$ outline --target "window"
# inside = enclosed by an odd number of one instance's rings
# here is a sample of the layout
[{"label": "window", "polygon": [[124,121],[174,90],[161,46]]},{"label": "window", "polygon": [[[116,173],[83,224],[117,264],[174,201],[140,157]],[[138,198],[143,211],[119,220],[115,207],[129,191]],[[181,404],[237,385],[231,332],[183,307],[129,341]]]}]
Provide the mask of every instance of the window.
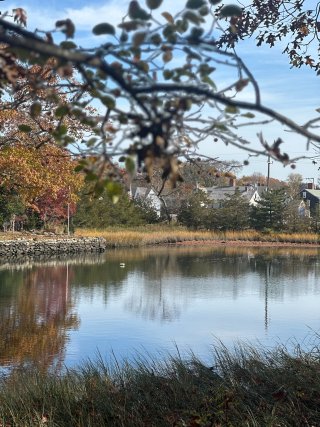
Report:
[{"label": "window", "polygon": [[304,190],[302,194],[304,199],[305,197],[306,199],[306,192]]}]

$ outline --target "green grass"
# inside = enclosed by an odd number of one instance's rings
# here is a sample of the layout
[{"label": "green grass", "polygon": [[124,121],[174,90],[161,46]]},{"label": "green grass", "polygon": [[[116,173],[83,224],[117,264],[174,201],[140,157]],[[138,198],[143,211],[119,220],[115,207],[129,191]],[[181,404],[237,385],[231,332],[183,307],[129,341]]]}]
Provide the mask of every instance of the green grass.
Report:
[{"label": "green grass", "polygon": [[308,352],[303,352],[297,345],[294,352],[288,352],[286,348],[280,347],[272,351],[239,345],[232,353],[221,345],[213,348],[212,366],[207,366],[192,355],[187,361],[179,357],[169,357],[162,362],[140,357],[133,363],[125,363],[120,367],[117,362],[107,365],[100,359],[95,363],[88,363],[76,370],[70,370],[63,375],[32,373],[19,373],[0,381],[0,426],[49,426],[62,427],[81,426],[150,427],[173,426],[177,427],[240,426],[320,426],[320,348],[316,345]]}]

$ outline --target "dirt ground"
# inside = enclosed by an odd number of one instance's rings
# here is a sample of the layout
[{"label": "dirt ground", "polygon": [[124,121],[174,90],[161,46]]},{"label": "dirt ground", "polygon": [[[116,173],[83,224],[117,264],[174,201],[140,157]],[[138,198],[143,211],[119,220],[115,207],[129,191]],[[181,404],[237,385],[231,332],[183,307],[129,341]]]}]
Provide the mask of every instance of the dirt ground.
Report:
[{"label": "dirt ground", "polygon": [[234,241],[224,240],[211,240],[207,241],[187,241],[174,243],[173,245],[178,246],[201,246],[205,245],[218,246],[227,246],[258,247],[319,247],[320,249],[320,245],[316,243],[312,243],[280,242],[272,242],[250,241],[246,241],[238,240]]}]

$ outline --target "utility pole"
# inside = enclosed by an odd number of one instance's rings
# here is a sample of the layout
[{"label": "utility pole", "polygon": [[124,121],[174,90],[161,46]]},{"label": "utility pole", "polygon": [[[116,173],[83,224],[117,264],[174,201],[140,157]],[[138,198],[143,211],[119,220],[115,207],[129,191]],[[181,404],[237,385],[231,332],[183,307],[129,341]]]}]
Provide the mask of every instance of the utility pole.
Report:
[{"label": "utility pole", "polygon": [[68,188],[68,195],[67,212],[67,235],[70,236],[70,185]]},{"label": "utility pole", "polygon": [[70,204],[68,201],[67,206],[67,235],[70,236]]},{"label": "utility pole", "polygon": [[267,161],[268,166],[267,179],[267,191],[269,190],[269,186],[270,174],[270,166],[273,162],[272,163],[271,158],[269,154],[268,156],[268,163]]}]

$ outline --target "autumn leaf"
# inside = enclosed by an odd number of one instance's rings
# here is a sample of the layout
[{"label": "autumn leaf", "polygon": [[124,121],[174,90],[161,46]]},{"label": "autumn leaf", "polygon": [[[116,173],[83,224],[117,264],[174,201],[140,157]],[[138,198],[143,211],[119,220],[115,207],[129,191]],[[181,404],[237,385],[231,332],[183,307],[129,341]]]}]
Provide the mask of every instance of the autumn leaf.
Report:
[{"label": "autumn leaf", "polygon": [[65,34],[67,38],[73,38],[74,36],[75,31],[75,27],[73,23],[70,19],[65,19],[67,20],[60,20],[56,21],[55,25],[57,29],[58,29],[63,33]]},{"label": "autumn leaf", "polygon": [[20,25],[25,26],[27,25],[27,15],[26,11],[22,8],[14,8],[13,11],[14,21]]}]

